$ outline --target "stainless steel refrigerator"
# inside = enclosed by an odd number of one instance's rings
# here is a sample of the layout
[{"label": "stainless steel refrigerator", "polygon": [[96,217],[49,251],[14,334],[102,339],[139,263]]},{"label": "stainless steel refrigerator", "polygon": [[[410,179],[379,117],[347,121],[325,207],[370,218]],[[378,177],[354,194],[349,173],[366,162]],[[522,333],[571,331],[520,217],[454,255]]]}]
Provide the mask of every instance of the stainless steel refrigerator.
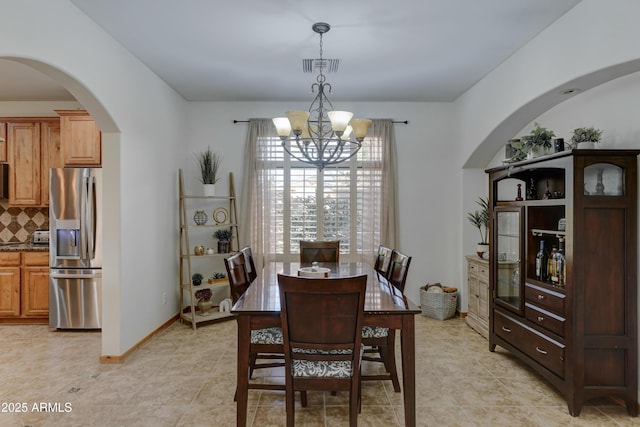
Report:
[{"label": "stainless steel refrigerator", "polygon": [[49,327],[53,329],[101,329],[102,231],[101,213],[102,185],[102,170],[98,168],[51,168],[50,173],[50,191],[49,224],[50,230]]}]

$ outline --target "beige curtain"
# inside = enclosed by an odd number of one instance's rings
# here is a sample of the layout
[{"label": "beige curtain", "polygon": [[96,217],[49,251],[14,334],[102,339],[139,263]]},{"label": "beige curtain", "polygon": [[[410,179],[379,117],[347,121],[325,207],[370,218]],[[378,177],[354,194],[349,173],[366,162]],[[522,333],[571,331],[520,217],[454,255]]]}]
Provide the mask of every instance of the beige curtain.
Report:
[{"label": "beige curtain", "polygon": [[[398,235],[397,210],[397,185],[396,180],[397,173],[394,124],[391,119],[374,119],[370,133],[373,137],[381,141],[383,148],[382,186],[381,187],[381,216],[380,243],[388,247],[395,248],[399,246]],[[377,244],[373,252],[377,252]]]},{"label": "beige curtain", "polygon": [[271,246],[271,234],[264,229],[270,223],[263,220],[264,213],[270,211],[264,207],[270,204],[263,187],[258,183],[263,181],[259,178],[260,171],[258,167],[259,149],[258,139],[264,137],[278,137],[271,119],[249,119],[247,137],[245,147],[243,182],[240,208],[241,214],[241,246],[251,245],[257,271],[261,271],[265,261],[264,255],[270,252],[266,249]]}]

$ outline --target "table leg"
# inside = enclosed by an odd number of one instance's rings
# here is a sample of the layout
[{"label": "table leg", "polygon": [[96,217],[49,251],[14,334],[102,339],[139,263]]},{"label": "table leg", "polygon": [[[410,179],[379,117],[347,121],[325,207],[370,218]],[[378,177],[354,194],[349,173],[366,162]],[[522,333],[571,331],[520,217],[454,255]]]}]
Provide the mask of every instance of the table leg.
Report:
[{"label": "table leg", "polygon": [[236,391],[237,409],[237,427],[245,427],[247,422],[248,400],[248,380],[249,356],[250,334],[250,316],[244,315],[237,315],[238,330],[237,371],[237,387]]},{"label": "table leg", "polygon": [[415,384],[415,323],[413,315],[403,316],[401,335],[401,344],[404,400],[405,424],[406,427],[415,427],[416,423],[416,407]]}]

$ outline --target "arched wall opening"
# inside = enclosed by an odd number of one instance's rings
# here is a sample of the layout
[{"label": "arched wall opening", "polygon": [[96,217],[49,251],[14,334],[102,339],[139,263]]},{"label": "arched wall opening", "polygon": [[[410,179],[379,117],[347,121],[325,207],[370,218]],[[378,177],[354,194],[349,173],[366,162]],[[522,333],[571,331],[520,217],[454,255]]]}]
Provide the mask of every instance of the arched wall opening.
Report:
[{"label": "arched wall opening", "polygon": [[1,58],[14,61],[24,64],[41,72],[63,86],[93,117],[102,132],[102,165],[104,182],[103,189],[103,197],[110,202],[103,204],[103,228],[105,236],[112,236],[108,239],[104,239],[103,255],[102,324],[102,348],[118,348],[120,337],[120,318],[117,312],[119,307],[120,291],[120,264],[119,260],[120,230],[120,132],[110,113],[91,91],[72,76],[49,64],[30,58],[8,57]]}]

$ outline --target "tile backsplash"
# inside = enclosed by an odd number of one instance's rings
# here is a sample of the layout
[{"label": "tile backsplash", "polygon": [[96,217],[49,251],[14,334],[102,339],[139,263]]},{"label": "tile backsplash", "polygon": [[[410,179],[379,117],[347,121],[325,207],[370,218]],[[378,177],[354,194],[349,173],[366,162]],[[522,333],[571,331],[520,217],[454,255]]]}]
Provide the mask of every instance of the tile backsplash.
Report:
[{"label": "tile backsplash", "polygon": [[48,207],[21,207],[9,206],[7,200],[0,200],[0,242],[30,242],[34,231],[38,229],[49,229],[49,212]]}]

